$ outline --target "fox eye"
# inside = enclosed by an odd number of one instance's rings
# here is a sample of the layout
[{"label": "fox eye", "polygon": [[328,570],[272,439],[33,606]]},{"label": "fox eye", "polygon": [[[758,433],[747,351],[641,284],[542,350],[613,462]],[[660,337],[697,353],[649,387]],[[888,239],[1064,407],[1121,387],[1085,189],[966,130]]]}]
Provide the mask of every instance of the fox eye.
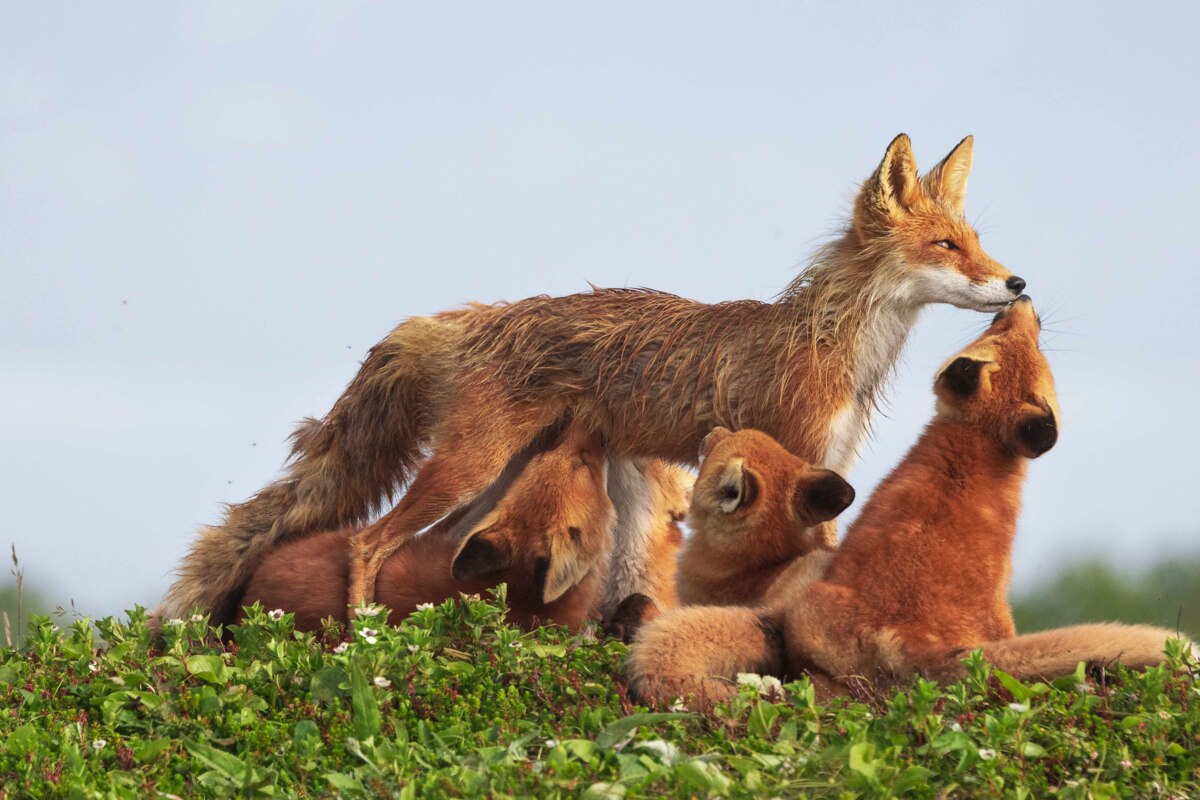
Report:
[{"label": "fox eye", "polygon": [[947,239],[943,239],[935,242],[933,242],[934,246],[940,247],[944,249],[951,250],[955,250],[959,249],[957,245],[953,242]]}]

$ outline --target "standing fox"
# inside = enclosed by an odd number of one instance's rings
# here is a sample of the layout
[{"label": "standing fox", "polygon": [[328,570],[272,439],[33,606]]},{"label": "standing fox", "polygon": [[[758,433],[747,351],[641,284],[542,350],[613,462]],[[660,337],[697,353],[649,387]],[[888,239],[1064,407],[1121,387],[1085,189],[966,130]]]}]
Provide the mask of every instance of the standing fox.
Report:
[{"label": "standing fox", "polygon": [[[900,134],[888,147],[881,163],[859,192],[849,225],[773,303],[742,300],[709,305],[646,290],[601,290],[559,298],[536,297],[509,304],[473,307],[404,322],[373,348],[354,380],[322,421],[309,420],[296,432],[289,474],[228,511],[223,525],[202,531],[166,600],[167,614],[232,603],[263,554],[281,540],[362,520],[406,483],[408,490],[389,513],[351,538],[350,599],[371,599],[378,571],[386,558],[415,533],[478,499],[516,459],[526,458],[543,430],[568,413],[603,435],[623,492],[650,493],[626,467],[632,457],[652,457],[693,464],[702,439],[714,426],[760,428],[803,459],[845,474],[857,455],[880,391],[923,305],[940,302],[981,311],[998,311],[1020,294],[1026,284],[988,256],[962,214],[973,145],[969,136],[924,177],[919,177],[908,137]],[[613,495],[618,511],[618,556],[631,564],[642,560],[638,519],[623,516],[622,508],[639,504]]]},{"label": "standing fox", "polygon": [[944,680],[962,676],[961,655],[979,646],[994,665],[1021,678],[1055,677],[1072,672],[1079,661],[1121,661],[1135,668],[1160,663],[1170,631],[1146,626],[1082,625],[1017,637],[1007,601],[1012,545],[1028,460],[1046,453],[1056,442],[1060,417],[1052,377],[1038,345],[1041,324],[1027,296],[997,315],[990,329],[940,370],[935,383],[937,414],[908,455],[876,490],[817,581],[811,575],[773,589],[762,608],[687,608],[662,616],[644,629],[629,658],[630,683],[643,698],[663,700],[685,694],[701,704],[729,696],[734,674],[748,671],[812,675],[822,696],[845,691],[840,679],[853,674],[888,680],[917,673]]}]

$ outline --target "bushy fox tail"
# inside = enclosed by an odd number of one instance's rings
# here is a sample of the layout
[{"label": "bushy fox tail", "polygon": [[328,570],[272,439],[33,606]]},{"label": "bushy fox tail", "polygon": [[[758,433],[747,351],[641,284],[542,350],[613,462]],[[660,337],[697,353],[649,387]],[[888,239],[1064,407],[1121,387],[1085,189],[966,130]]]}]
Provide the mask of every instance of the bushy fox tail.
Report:
[{"label": "bushy fox tail", "polygon": [[1107,666],[1118,662],[1129,668],[1140,669],[1159,664],[1167,660],[1163,650],[1168,639],[1180,638],[1179,634],[1158,627],[1113,623],[1102,623],[1072,626],[1030,634],[984,644],[983,651],[986,660],[1007,673],[1024,680],[1051,679],[1071,674],[1080,662]]},{"label": "bushy fox tail", "polygon": [[228,506],[223,523],[202,530],[178,571],[178,578],[168,592],[161,610],[163,617],[181,617],[197,609],[209,610],[213,623],[227,622],[233,616],[243,588],[265,553],[281,540],[363,521],[410,478],[432,423],[429,400],[438,370],[431,360],[446,347],[450,326],[442,319],[420,318],[403,323],[371,350],[352,382],[323,420],[305,419],[292,436],[292,450],[286,476],[271,484],[243,503]]}]

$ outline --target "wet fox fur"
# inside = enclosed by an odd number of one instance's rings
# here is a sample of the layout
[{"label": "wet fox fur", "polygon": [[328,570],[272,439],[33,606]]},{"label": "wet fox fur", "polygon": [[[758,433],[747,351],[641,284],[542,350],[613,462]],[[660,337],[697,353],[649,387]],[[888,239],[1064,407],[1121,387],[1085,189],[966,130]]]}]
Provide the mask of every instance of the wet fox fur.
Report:
[{"label": "wet fox fur", "polygon": [[[548,621],[576,629],[594,617],[606,577],[615,512],[606,490],[606,459],[598,440],[578,426],[570,426],[562,444],[532,458],[493,510],[476,523],[464,538],[453,530],[463,521],[449,519],[409,543],[384,562],[376,586],[376,599],[393,610],[393,619],[403,618],[420,604],[465,594],[479,594],[503,582],[508,584],[509,623],[530,629]],[[318,630],[322,619],[330,616],[345,622],[350,530],[319,533],[282,544],[267,555],[252,576],[237,606],[260,602],[264,608],[294,612],[297,630]],[[665,539],[677,523],[666,513],[657,526]]]},{"label": "wet fox fur", "polygon": [[729,696],[736,672],[763,672],[786,676],[812,675],[822,696],[844,692],[843,677],[858,676],[889,682],[918,673],[945,681],[962,676],[961,656],[977,646],[999,668],[1024,679],[1068,675],[1080,661],[1121,662],[1135,668],[1160,663],[1170,631],[1151,627],[1110,624],[1076,626],[1017,637],[1007,601],[1012,544],[1028,460],[1042,455],[1056,443],[1060,416],[1050,370],[1037,345],[1041,326],[1030,300],[1024,296],[997,316],[989,330],[941,369],[935,381],[938,413],[906,457],[877,489],[817,580],[806,570],[793,582],[778,582],[759,608],[688,607],[662,616],[643,630],[628,659],[631,686],[643,698],[662,700],[688,695],[697,706]]},{"label": "wet fox fur", "polygon": [[[233,601],[264,554],[280,541],[364,520],[401,487],[408,489],[390,512],[351,538],[350,599],[371,599],[378,570],[389,555],[417,532],[481,497],[515,461],[528,457],[541,433],[568,412],[603,435],[615,468],[636,456],[693,464],[702,439],[714,426],[760,428],[797,455],[845,474],[865,437],[873,406],[922,307],[933,302],[993,312],[1016,298],[1026,284],[986,254],[962,213],[973,144],[969,136],[927,174],[919,178],[907,135],[891,142],[879,166],[860,189],[849,225],[773,303],[740,300],[709,305],[649,290],[600,290],[564,297],[536,297],[508,304],[478,305],[402,323],[372,349],[357,375],[324,419],[306,421],[295,434],[289,474],[228,511],[222,524],[202,530],[165,601],[165,613],[176,615],[200,606],[213,611]],[[635,521],[622,517],[627,498],[612,496],[619,513],[617,549],[638,538]]]}]

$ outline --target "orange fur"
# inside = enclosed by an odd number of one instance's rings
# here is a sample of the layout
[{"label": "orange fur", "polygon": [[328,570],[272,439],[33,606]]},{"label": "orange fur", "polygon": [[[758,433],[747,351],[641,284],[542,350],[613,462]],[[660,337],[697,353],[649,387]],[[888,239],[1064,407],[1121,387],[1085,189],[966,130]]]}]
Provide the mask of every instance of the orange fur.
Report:
[{"label": "orange fur", "polygon": [[[478,521],[464,539],[455,532],[465,520],[452,519],[396,551],[383,565],[376,584],[376,599],[403,617],[422,603],[439,601],[462,594],[479,594],[501,583],[508,583],[509,622],[529,629],[544,621],[578,628],[593,615],[603,587],[610,551],[613,510],[606,491],[606,468],[603,450],[595,438],[575,424],[568,430],[562,444],[532,458],[493,511]],[[267,555],[249,582],[238,607],[258,601],[267,609],[279,608],[295,613],[296,628],[315,631],[323,617],[345,620],[350,530],[319,533],[282,545]]]},{"label": "orange fur", "polygon": [[[841,679],[857,675],[888,682],[917,673],[944,680],[962,676],[961,655],[978,646],[999,667],[1021,678],[1053,677],[1071,672],[1080,660],[1107,662],[1119,659],[1136,668],[1161,662],[1169,631],[1145,626],[1087,625],[1016,637],[1007,601],[1011,550],[1027,461],[1047,451],[1056,441],[1060,415],[1049,368],[1037,345],[1041,325],[1027,297],[998,315],[988,330],[940,371],[935,384],[938,413],[903,461],[878,488],[817,580],[807,564],[776,582],[763,607],[736,617],[719,609],[691,609],[687,619],[668,613],[651,625],[630,652],[630,683],[648,699],[667,700],[683,686],[702,700],[714,675],[728,678],[733,652],[717,651],[705,642],[728,641],[749,653],[763,626],[781,628],[786,675],[811,674],[822,697],[846,691]],[[690,649],[678,632],[701,643]],[[769,539],[775,531],[769,526],[761,534]]]},{"label": "orange fur", "polygon": [[[823,554],[829,552],[818,526],[838,515],[854,500],[854,490],[836,473],[815,467],[788,452],[772,438],[755,429],[733,433],[718,427],[705,438],[700,473],[694,488],[689,520],[693,532],[680,555],[677,579],[681,601],[689,605],[757,605],[780,577],[791,570],[796,559],[815,551]],[[815,558],[823,563],[827,555]]]},{"label": "orange fur", "polygon": [[[802,458],[844,472],[852,465],[868,428],[871,411],[922,306],[939,302],[992,311],[1015,297],[1017,279],[983,252],[961,212],[973,142],[966,138],[924,180],[918,177],[909,139],[901,134],[890,144],[879,167],[863,185],[848,228],[772,303],[743,300],[709,305],[646,290],[601,290],[560,298],[537,297],[510,304],[482,305],[404,322],[373,349],[355,378],[324,420],[307,422],[297,433],[289,475],[228,512],[225,523],[202,532],[166,599],[166,612],[218,607],[235,595],[263,553],[277,542],[362,520],[406,482],[407,491],[390,513],[352,537],[351,599],[369,598],[377,571],[389,554],[423,528],[481,496],[512,462],[536,450],[536,439],[567,412],[604,435],[611,456],[619,460],[645,456],[692,463],[703,436],[715,426],[760,428]],[[618,548],[631,537],[620,522]]]}]

